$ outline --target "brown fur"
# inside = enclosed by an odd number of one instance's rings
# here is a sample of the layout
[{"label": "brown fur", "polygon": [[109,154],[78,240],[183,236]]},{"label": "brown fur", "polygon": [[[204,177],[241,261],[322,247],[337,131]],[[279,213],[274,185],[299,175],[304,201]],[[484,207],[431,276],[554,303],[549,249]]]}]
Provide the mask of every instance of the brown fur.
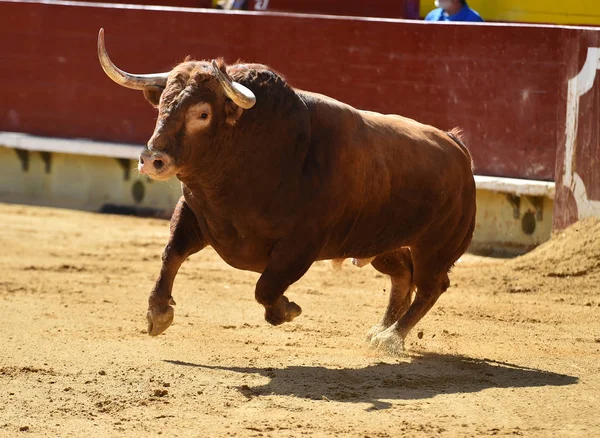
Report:
[{"label": "brown fur", "polygon": [[[220,69],[253,91],[257,99],[256,107],[243,111],[225,97],[207,62],[188,61],[176,66],[160,99],[157,126],[148,148],[168,154],[177,165],[177,176],[182,182],[183,196],[172,219],[171,239],[165,250],[161,275],[150,298],[150,334],[157,334],[169,327],[159,319],[168,313],[173,279],[182,261],[208,244],[231,266],[262,273],[255,290],[256,299],[266,307],[265,319],[276,325],[297,317],[301,309],[282,295],[289,285],[300,279],[315,260],[352,257],[375,258],[372,266],[392,276],[392,294],[383,326],[388,327],[397,321],[397,331],[403,338],[449,285],[447,272],[468,246],[474,229],[475,193],[471,157],[456,129],[448,133],[403,117],[362,111],[322,95],[293,89],[280,75],[260,64],[239,64],[227,66],[219,59]],[[190,135],[186,130],[186,111],[197,102],[209,102],[213,116],[207,130]],[[416,298],[410,305],[410,294],[416,288]]]}]

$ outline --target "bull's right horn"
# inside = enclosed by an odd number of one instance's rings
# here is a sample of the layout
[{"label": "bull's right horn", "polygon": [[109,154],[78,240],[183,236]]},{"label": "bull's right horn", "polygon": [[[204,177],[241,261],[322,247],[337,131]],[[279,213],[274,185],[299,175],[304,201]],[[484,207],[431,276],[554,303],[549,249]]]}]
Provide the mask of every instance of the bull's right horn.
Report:
[{"label": "bull's right horn", "polygon": [[165,88],[169,72],[152,74],[136,75],[125,72],[114,65],[114,64],[109,57],[105,47],[104,38],[104,29],[101,27],[98,37],[98,55],[101,66],[107,75],[115,82],[125,87],[138,90],[142,90],[148,87],[158,87]]},{"label": "bull's right horn", "polygon": [[256,104],[256,98],[253,92],[243,85],[236,82],[231,82],[218,66],[215,60],[212,60],[212,65],[217,78],[223,88],[224,92],[235,104],[244,109],[250,109]]}]

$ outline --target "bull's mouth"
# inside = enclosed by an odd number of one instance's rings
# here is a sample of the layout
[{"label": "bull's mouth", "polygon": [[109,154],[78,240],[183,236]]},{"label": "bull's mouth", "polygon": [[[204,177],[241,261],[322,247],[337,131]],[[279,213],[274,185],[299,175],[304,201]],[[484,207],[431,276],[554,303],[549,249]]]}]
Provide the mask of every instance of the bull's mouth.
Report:
[{"label": "bull's mouth", "polygon": [[177,174],[177,171],[175,170],[168,172],[162,171],[164,172],[153,172],[140,169],[140,167],[138,164],[138,169],[140,173],[140,174],[144,175],[153,180],[160,181],[166,181]]}]

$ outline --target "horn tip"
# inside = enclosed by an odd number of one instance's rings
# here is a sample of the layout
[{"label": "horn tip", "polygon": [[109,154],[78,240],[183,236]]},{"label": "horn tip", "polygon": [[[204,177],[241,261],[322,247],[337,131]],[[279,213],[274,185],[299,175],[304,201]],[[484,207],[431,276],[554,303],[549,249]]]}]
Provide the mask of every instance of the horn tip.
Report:
[{"label": "horn tip", "polygon": [[102,28],[100,28],[98,35],[98,44],[99,48],[103,47],[104,45],[104,29]]}]

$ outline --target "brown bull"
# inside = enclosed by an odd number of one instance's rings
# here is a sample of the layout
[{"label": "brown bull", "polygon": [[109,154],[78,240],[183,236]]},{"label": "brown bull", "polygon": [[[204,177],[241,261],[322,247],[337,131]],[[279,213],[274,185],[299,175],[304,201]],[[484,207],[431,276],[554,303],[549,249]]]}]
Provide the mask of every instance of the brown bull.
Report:
[{"label": "brown bull", "polygon": [[267,66],[256,64],[225,65],[224,61],[185,61],[169,72],[149,75],[132,75],[116,68],[107,56],[101,29],[98,48],[101,63],[108,76],[123,86],[144,91],[145,98],[159,110],[156,128],[139,160],[139,172],[159,181],[175,176],[181,181],[183,194],[170,221],[171,236],[163,254],[161,272],[149,298],[148,333],[156,336],[168,328],[174,317],[172,290],[175,275],[185,259],[209,245],[232,267],[262,273],[255,287],[255,299],[265,307],[265,319],[274,326],[293,319],[301,313],[300,307],[283,296],[287,288],[303,276],[315,261],[350,257],[370,261],[375,269],[390,276],[392,284],[388,307],[381,323],[369,331],[371,345],[395,353],[402,352],[404,338],[449,286],[448,272],[470,243],[475,223],[475,187],[470,154],[456,133],[448,133],[400,116],[361,111],[326,96],[294,89]]}]

